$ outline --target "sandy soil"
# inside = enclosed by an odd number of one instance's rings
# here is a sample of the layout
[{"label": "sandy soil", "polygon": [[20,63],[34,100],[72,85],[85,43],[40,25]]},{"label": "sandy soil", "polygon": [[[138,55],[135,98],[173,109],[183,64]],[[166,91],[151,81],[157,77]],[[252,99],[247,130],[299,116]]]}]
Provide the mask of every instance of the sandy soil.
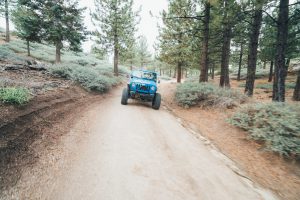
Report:
[{"label": "sandy soil", "polygon": [[[24,170],[21,178],[15,186],[5,192],[1,199],[102,199],[109,200],[156,199],[171,200],[182,199],[187,200],[200,199],[276,199],[273,195],[245,177],[244,173],[240,170],[226,157],[210,145],[204,138],[199,139],[198,134],[187,127],[178,119],[162,108],[158,111],[152,109],[149,105],[132,102],[125,107],[120,104],[121,89],[117,89],[114,93],[107,95],[105,99],[92,101],[78,111],[76,109],[71,117],[61,118],[61,123],[51,129],[55,132],[60,132],[60,128],[64,129],[63,125],[68,126],[68,132],[57,139],[56,143],[38,153],[39,157],[38,164]],[[42,149],[43,143],[36,141],[31,147],[37,151]]]},{"label": "sandy soil", "polygon": [[[247,133],[239,129],[228,124],[226,121],[232,114],[235,110],[225,109],[204,109],[196,107],[185,109],[178,106],[175,101],[174,96],[176,87],[176,83],[168,83],[163,85],[162,83],[164,103],[175,116],[180,116],[180,118],[211,141],[215,146],[238,165],[241,169],[245,171],[247,175],[251,180],[256,181],[263,186],[272,190],[283,199],[288,199],[295,200],[300,198],[300,168],[299,163],[286,160],[270,152],[266,152],[263,148],[262,145],[248,139]],[[254,99],[248,103],[252,103],[258,99],[263,98],[266,102],[271,100],[265,96],[263,91],[260,92],[256,90],[257,92],[254,97]],[[234,81],[232,81],[233,87],[234,87],[238,84]],[[261,82],[265,82],[263,79]]]}]

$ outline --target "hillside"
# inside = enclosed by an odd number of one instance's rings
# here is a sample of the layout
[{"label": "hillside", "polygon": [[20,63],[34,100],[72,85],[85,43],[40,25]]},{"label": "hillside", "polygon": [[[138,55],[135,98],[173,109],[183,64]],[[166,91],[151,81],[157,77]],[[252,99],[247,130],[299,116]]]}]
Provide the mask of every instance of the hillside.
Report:
[{"label": "hillside", "polygon": [[[122,77],[117,78],[112,75],[112,65],[105,61],[98,60],[95,56],[83,53],[76,53],[65,49],[62,53],[62,63],[58,65],[53,64],[55,57],[55,49],[53,46],[44,44],[30,44],[32,57],[26,56],[27,49],[25,43],[15,37],[10,43],[4,43],[3,32],[0,32],[0,47],[0,155],[1,159],[0,164],[0,197],[2,191],[11,187],[18,181],[21,175],[22,169],[31,165],[37,161],[33,146],[37,142],[43,144],[43,148],[48,148],[67,131],[67,127],[61,127],[59,132],[53,132],[53,127],[63,119],[71,118],[71,112],[82,109],[90,102],[101,100],[103,92],[107,92],[113,87],[121,83]],[[122,74],[127,73],[126,69],[120,68]]]}]

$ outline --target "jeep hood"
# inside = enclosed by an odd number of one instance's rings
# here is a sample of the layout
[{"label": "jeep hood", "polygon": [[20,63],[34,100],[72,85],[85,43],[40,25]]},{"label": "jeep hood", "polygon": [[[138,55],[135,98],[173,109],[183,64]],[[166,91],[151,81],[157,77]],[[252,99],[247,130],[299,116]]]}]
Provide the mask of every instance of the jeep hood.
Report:
[{"label": "jeep hood", "polygon": [[149,85],[156,85],[155,81],[147,80],[145,79],[133,78],[132,77],[131,82],[144,84]]}]

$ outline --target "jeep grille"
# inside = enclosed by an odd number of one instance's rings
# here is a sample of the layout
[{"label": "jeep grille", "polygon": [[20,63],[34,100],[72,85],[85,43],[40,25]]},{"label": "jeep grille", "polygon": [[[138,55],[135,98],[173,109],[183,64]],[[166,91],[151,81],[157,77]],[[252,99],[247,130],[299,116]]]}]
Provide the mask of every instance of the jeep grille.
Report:
[{"label": "jeep grille", "polygon": [[148,91],[150,90],[150,86],[139,84],[136,85],[137,89],[137,90]]}]

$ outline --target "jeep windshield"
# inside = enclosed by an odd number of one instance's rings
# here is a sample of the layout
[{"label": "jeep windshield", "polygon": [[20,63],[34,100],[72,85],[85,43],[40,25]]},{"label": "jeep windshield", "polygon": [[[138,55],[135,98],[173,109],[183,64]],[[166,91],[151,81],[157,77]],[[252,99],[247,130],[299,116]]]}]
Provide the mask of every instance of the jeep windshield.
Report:
[{"label": "jeep windshield", "polygon": [[156,82],[157,78],[157,77],[156,73],[152,72],[142,71],[133,71],[131,76],[136,78],[140,78],[154,81]]}]

